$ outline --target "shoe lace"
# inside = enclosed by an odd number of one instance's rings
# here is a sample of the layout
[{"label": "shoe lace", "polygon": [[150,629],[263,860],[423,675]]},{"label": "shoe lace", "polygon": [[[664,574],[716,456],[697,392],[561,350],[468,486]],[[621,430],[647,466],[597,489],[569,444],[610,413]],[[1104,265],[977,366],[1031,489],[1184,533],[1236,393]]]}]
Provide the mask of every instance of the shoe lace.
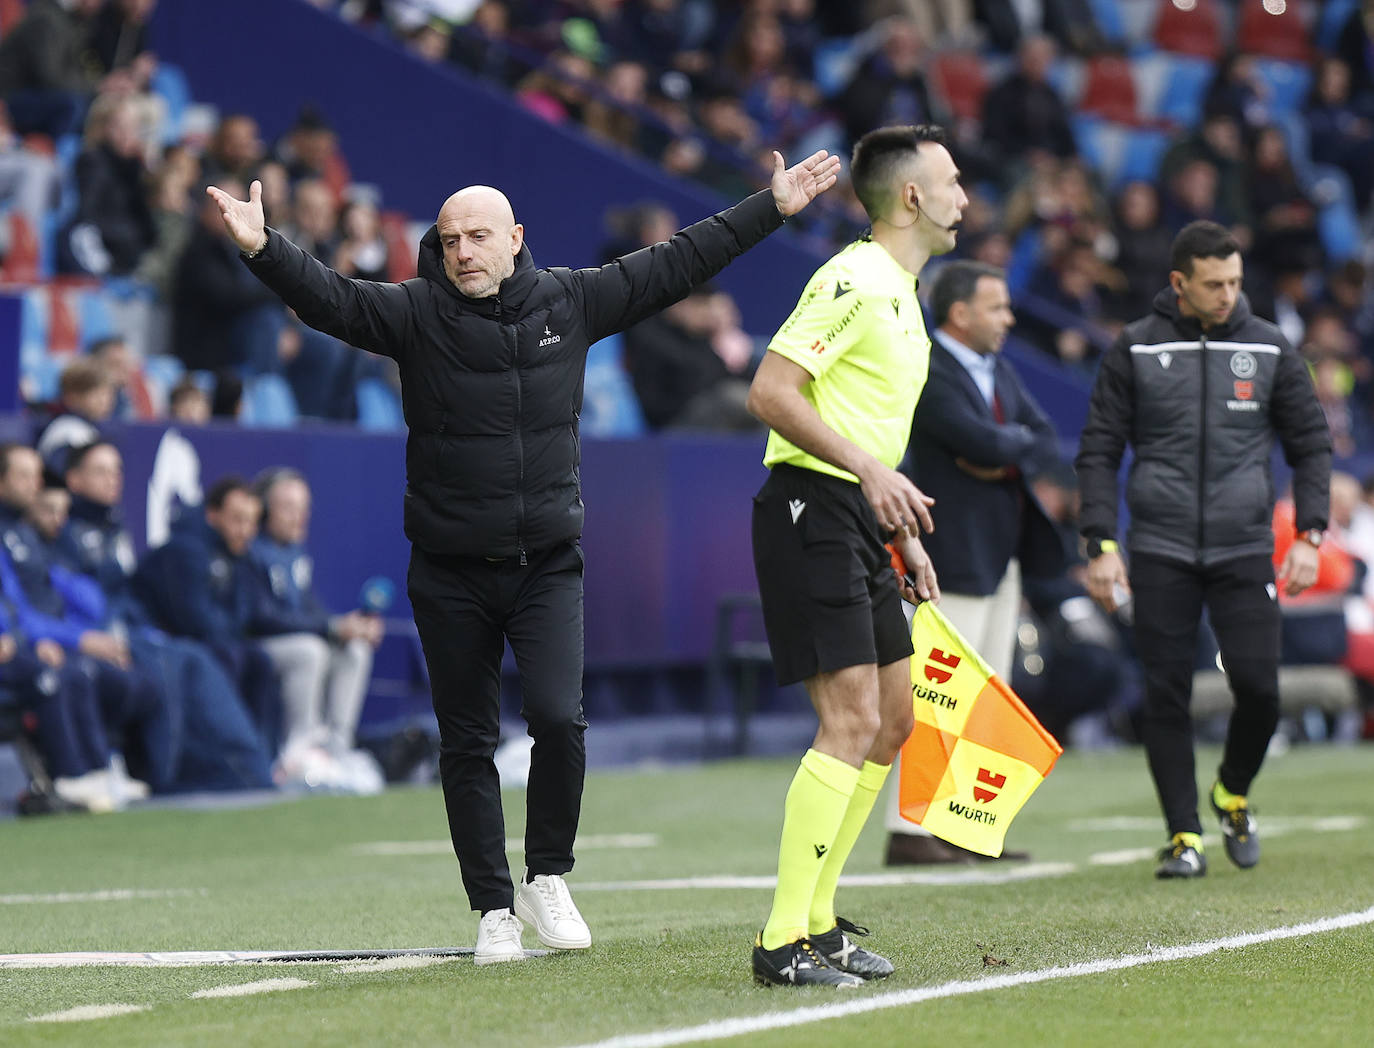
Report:
[{"label": "shoe lace", "polygon": [[870,930],[866,927],[858,925],[843,917],[836,916],[837,927],[846,934],[864,937],[870,936]]},{"label": "shoe lace", "polygon": [[487,922],[487,938],[491,941],[519,941],[521,934],[521,925],[513,913],[508,911]]},{"label": "shoe lace", "polygon": [[822,952],[817,950],[809,937],[800,939],[794,944],[795,950],[805,953],[816,968],[827,968],[832,967]]},{"label": "shoe lace", "polygon": [[554,875],[535,876],[534,885],[545,902],[547,908],[555,919],[562,919],[571,917],[575,911],[575,907],[566,884],[562,878]]},{"label": "shoe lace", "polygon": [[1248,806],[1242,805],[1226,812],[1226,819],[1234,833],[1238,836],[1243,837],[1249,834],[1251,830],[1251,812]]}]

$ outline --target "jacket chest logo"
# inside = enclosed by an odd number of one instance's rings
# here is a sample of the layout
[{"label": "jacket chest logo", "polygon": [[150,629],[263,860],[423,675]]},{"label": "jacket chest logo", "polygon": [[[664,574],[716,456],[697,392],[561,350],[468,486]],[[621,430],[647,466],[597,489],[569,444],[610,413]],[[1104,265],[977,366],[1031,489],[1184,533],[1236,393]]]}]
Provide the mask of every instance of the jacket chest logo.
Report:
[{"label": "jacket chest logo", "polygon": [[1158,354],[1158,358],[1161,365],[1164,369],[1168,369],[1172,360],[1172,354],[1166,351]]},{"label": "jacket chest logo", "polygon": [[551,332],[550,328],[546,325],[544,329],[543,337],[538,341],[538,346],[542,348],[554,345],[561,341],[561,334],[556,334]]},{"label": "jacket chest logo", "polygon": [[1229,364],[1231,372],[1237,379],[1246,380],[1254,377],[1258,369],[1255,356],[1246,350],[1232,353]]}]

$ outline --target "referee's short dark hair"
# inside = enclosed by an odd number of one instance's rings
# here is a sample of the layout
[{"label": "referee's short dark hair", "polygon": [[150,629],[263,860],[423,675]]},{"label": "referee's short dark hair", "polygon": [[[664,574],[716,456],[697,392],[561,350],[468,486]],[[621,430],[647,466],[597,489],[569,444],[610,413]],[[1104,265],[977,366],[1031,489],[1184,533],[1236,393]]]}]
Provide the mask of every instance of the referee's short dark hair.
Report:
[{"label": "referee's short dark hair", "polygon": [[939,327],[945,323],[953,304],[960,302],[969,302],[976,293],[978,281],[985,277],[1005,282],[1005,272],[999,267],[973,260],[958,260],[945,265],[940,269],[931,292],[930,305],[934,326]]},{"label": "referee's short dark hair", "polygon": [[869,132],[858,140],[852,153],[850,176],[855,193],[871,221],[884,217],[891,203],[892,182],[897,167],[918,154],[920,145],[927,142],[945,146],[947,142],[945,130],[937,124],[883,127]]},{"label": "referee's short dark hair", "polygon": [[1200,220],[1187,224],[1176,237],[1171,248],[1171,270],[1180,272],[1187,276],[1192,276],[1194,260],[1200,258],[1224,259],[1240,252],[1241,248],[1238,240],[1227,228],[1215,222]]}]

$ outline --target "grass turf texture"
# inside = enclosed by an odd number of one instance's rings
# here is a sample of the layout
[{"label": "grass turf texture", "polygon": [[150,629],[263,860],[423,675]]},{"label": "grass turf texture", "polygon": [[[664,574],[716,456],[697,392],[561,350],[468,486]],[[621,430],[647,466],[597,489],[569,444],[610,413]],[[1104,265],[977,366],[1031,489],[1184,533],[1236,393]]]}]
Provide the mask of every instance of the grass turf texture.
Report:
[{"label": "grass turf texture", "polygon": [[[756,989],[747,976],[750,939],[766,915],[771,893],[757,889],[577,891],[581,883],[721,874],[768,876],[773,872],[782,799],[794,766],[786,762],[730,762],[700,768],[600,773],[588,777],[583,834],[655,833],[655,848],[583,850],[570,883],[594,934],[593,950],[479,969],[468,959],[388,972],[343,973],[337,964],[0,970],[0,1044],[18,1045],[415,1044],[568,1045],[994,975],[1012,974],[1289,925],[1374,906],[1372,749],[1305,747],[1268,762],[1253,799],[1260,817],[1280,816],[1293,830],[1266,841],[1261,865],[1250,872],[1229,866],[1212,820],[1205,819],[1210,872],[1198,882],[1156,882],[1149,860],[1104,867],[1087,863],[1091,854],[1165,843],[1142,752],[1067,754],[1012,827],[1009,844],[1031,850],[1037,862],[1073,862],[1073,873],[1003,885],[840,887],[840,911],[875,930],[869,944],[894,959],[896,976],[853,993]],[[0,952],[398,948],[471,945],[476,933],[451,856],[357,855],[352,846],[380,840],[433,840],[446,835],[438,790],[396,790],[375,798],[310,798],[253,810],[202,812],[164,810],[0,823],[1,896],[128,889],[190,893],[112,902],[0,903]],[[936,1001],[749,1036],[735,1043],[782,1045],[817,1034],[873,1045],[968,1043],[1156,1045],[1175,1031],[1190,1045],[1351,1044],[1374,1029],[1374,925],[1196,958]],[[190,999],[194,990],[274,978],[311,979],[312,988],[242,998]],[[143,1013],[68,1024],[31,1024],[28,1017],[113,1002],[147,1006]],[[884,832],[876,815],[861,839],[848,873],[879,872]],[[1314,833],[1302,821],[1338,814],[1363,817],[1356,829]],[[1125,816],[1147,819],[1134,829],[1078,829],[1076,821]],[[506,797],[511,836],[519,837],[524,794]],[[1204,789],[1219,755],[1203,750],[1198,767]]]}]

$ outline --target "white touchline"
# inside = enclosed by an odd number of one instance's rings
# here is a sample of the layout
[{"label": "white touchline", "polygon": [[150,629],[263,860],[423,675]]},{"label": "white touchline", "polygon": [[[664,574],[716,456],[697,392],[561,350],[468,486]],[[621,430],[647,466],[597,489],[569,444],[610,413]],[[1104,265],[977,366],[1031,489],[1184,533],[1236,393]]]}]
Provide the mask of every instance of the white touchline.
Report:
[{"label": "white touchline", "polygon": [[[350,853],[361,855],[398,856],[452,855],[453,847],[450,840],[419,840],[415,841],[380,841],[359,843],[349,847]],[[575,842],[576,849],[637,849],[657,847],[660,842],[659,835],[650,833],[626,833],[622,834],[597,834],[578,837]],[[506,852],[523,851],[525,841],[511,838],[506,841]]]},{"label": "white touchline", "polygon": [[1154,949],[1147,952],[1013,974],[991,976],[875,995],[838,1003],[722,1020],[690,1027],[626,1035],[581,1045],[576,1048],[659,1048],[695,1042],[720,1040],[759,1032],[792,1027],[870,1012],[910,1006],[928,1001],[1127,969],[1145,965],[1191,959],[1223,951],[1355,927],[1374,923],[1374,906],[1364,910],[1273,929],[1177,946]]},{"label": "white touchline", "polygon": [[111,889],[98,891],[0,895],[0,905],[44,904],[152,900],[205,894],[203,891],[184,889],[143,890],[128,889]]},{"label": "white touchline", "polygon": [[[970,869],[963,871],[938,872],[934,871],[841,875],[840,884],[846,887],[892,887],[912,885],[937,886],[999,885],[1025,880],[1064,875],[1075,871],[1076,866],[1069,863],[1032,863],[999,870]],[[776,876],[749,876],[721,874],[667,879],[573,883],[572,887],[579,891],[629,891],[707,889],[755,889],[772,891],[776,886]]]},{"label": "white touchline", "polygon": [[105,1005],[92,1005],[76,1007],[68,1010],[29,1017],[27,1022],[38,1023],[73,1022],[86,1021],[145,1011],[148,1006],[116,1003]]},{"label": "white touchline", "polygon": [[192,998],[218,998],[246,996],[273,992],[308,988],[316,984],[312,981],[290,978],[280,978],[240,984],[233,984],[199,990],[188,995]]}]

